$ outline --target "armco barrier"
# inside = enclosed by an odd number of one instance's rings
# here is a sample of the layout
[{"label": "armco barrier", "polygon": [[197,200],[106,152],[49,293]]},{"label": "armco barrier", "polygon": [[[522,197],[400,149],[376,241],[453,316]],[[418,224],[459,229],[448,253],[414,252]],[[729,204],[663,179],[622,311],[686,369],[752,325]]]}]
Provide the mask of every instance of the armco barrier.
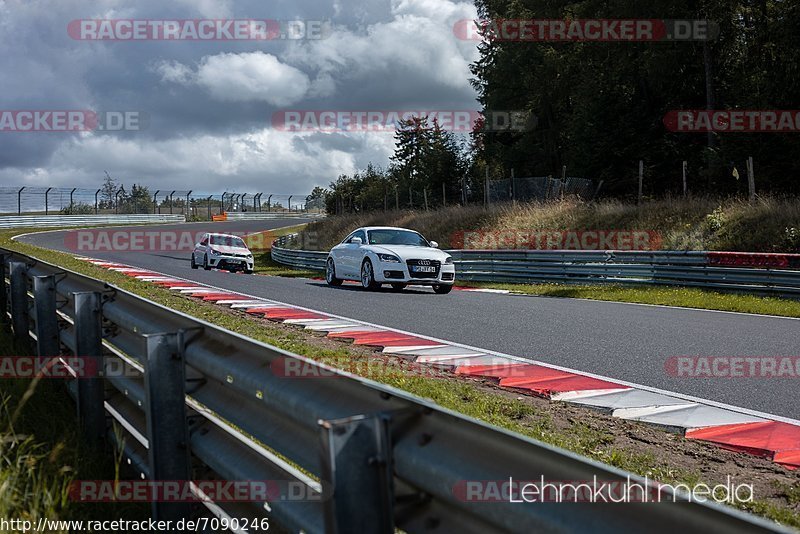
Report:
[{"label": "armco barrier", "polygon": [[215,215],[212,217],[213,221],[248,220],[260,220],[294,218],[319,218],[324,217],[324,214],[300,212],[225,212],[220,215]]},{"label": "armco barrier", "polygon": [[[523,250],[448,250],[454,259],[458,280],[492,282],[586,284],[611,283],[615,284],[684,286],[726,291],[734,291],[791,297],[800,297],[800,254],[751,254],[696,251],[579,251]],[[315,270],[324,270],[327,253],[285,248],[295,236],[284,236],[273,244],[271,255],[274,261],[299,268]]]},{"label": "armco barrier", "polygon": [[[779,527],[734,509],[685,499],[666,488],[664,501],[634,504],[477,502],[464,499],[461,490],[467,482],[522,480],[626,482],[627,473],[444,409],[435,404],[387,386],[356,377],[180,313],[99,281],[23,255],[1,250],[0,301],[7,302],[6,272],[10,272],[11,305],[0,319],[11,320],[16,338],[29,342],[35,336],[38,354],[45,356],[68,353],[94,358],[102,370],[125,368],[129,373],[107,373],[105,377],[76,379],[70,389],[78,399],[79,419],[91,439],[112,439],[142,476],[157,480],[281,481],[292,484],[292,494],[251,502],[202,502],[215,516],[257,519],[264,518],[291,531],[346,533],[351,532],[525,532],[714,531],[732,533],[770,532]],[[303,366],[311,374],[337,376],[322,380],[288,379],[271,371],[273,363],[288,360]],[[190,512],[184,503],[154,502],[155,519],[178,519]]]},{"label": "armco barrier", "polygon": [[38,216],[6,216],[0,217],[0,229],[9,228],[34,227],[59,227],[105,225],[145,224],[185,222],[185,216],[181,214],[132,214],[128,215],[60,215]]}]

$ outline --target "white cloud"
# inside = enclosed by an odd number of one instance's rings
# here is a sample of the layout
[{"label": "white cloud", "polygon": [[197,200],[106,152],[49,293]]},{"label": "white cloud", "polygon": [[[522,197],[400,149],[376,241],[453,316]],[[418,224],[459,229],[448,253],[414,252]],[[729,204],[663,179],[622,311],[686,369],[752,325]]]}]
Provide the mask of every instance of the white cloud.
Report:
[{"label": "white cloud", "polygon": [[161,76],[162,81],[184,85],[192,84],[195,77],[194,73],[188,66],[176,61],[163,61],[154,66],[154,70]]},{"label": "white cloud", "polygon": [[163,61],[154,68],[160,75],[163,81],[185,85],[193,83],[205,89],[217,100],[237,102],[264,102],[277,106],[289,105],[302,99],[308,91],[311,83],[307,75],[298,69],[280,62],[275,56],[261,52],[227,53],[203,57],[196,71],[181,63],[174,61]]},{"label": "white cloud", "polygon": [[[3,97],[8,109],[66,109],[141,110],[151,117],[148,129],[137,134],[33,135],[4,134],[0,148],[0,182],[9,185],[32,183],[57,186],[94,187],[102,181],[104,168],[128,183],[141,182],[155,188],[166,187],[214,191],[229,188],[301,193],[372,162],[385,166],[393,148],[392,133],[341,133],[335,135],[279,132],[264,128],[275,108],[378,109],[469,109],[476,107],[468,65],[477,58],[475,42],[457,40],[451,31],[456,20],[476,18],[475,7],[467,0],[296,0],[265,3],[255,0],[178,0],[174,3],[146,0],[132,3],[121,0],[38,0],[31,2],[0,2],[0,68],[16,74],[3,80]],[[258,18],[315,20],[333,16],[334,34],[318,41],[229,42],[182,43],[161,41],[146,43],[111,43],[71,40],[66,33],[66,23],[77,18]]]},{"label": "white cloud", "polygon": [[403,0],[392,3],[391,20],[370,25],[363,31],[354,31],[341,26],[335,26],[332,35],[326,39],[310,43],[303,43],[289,49],[282,59],[291,64],[308,66],[322,73],[317,79],[325,84],[314,90],[321,94],[332,94],[335,80],[339,80],[339,85],[346,85],[348,80],[369,79],[378,83],[383,79],[402,85],[407,84],[410,91],[421,78],[441,85],[462,89],[467,88],[470,75],[469,64],[477,59],[477,49],[474,42],[457,40],[453,32],[453,26],[459,20],[477,18],[477,11],[472,3],[438,0]]}]

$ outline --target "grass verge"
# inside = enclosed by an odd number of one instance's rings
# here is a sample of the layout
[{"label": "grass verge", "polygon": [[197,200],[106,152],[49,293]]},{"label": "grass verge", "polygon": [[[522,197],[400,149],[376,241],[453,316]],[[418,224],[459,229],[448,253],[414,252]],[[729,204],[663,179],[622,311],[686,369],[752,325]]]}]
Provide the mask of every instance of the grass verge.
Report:
[{"label": "grass verge", "polygon": [[649,286],[593,285],[535,284],[507,284],[472,282],[457,282],[463,286],[502,289],[533,296],[540,296],[562,298],[578,298],[595,300],[670,306],[791,317],[800,317],[800,301],[782,298],[718,292],[693,288]]},{"label": "grass verge", "polygon": [[[76,480],[114,480],[118,477],[119,465],[110,451],[99,451],[92,449],[82,440],[78,430],[74,403],[67,393],[64,382],[55,378],[38,380],[3,378],[0,382],[0,517],[27,520],[35,523],[41,518],[53,521],[98,520],[111,520],[118,519],[143,520],[150,516],[147,504],[97,503],[78,503],[69,498],[70,484]],[[14,342],[7,324],[0,324],[0,357],[30,355],[29,348]],[[60,529],[51,525],[47,532],[67,532],[68,528]]]},{"label": "grass verge", "polygon": [[[800,485],[800,473],[792,473],[763,459],[729,452],[708,444],[686,440],[681,437],[641,424],[613,418],[574,406],[549,401],[497,388],[491,381],[462,378],[443,373],[441,377],[417,376],[397,370],[380,374],[370,373],[369,377],[431,400],[444,407],[634,473],[667,483],[695,484],[701,482],[711,485],[725,482],[727,475],[753,485],[755,498],[752,502],[738,503],[739,507],[788,526],[800,528],[800,503],[797,498]],[[168,307],[191,315],[244,335],[341,368],[352,370],[353,362],[392,357],[365,348],[342,343],[290,325],[274,323],[209,303],[200,302],[153,285],[92,265],[68,255],[9,240],[10,236],[22,231],[0,232],[0,245],[111,283]]]},{"label": "grass verge", "polygon": [[295,269],[273,261],[271,257],[271,246],[273,241],[279,237],[299,232],[307,226],[306,223],[294,226],[261,232],[254,233],[246,236],[245,240],[250,247],[254,254],[254,272],[264,275],[278,276],[294,278],[307,278],[320,275],[314,271]]}]

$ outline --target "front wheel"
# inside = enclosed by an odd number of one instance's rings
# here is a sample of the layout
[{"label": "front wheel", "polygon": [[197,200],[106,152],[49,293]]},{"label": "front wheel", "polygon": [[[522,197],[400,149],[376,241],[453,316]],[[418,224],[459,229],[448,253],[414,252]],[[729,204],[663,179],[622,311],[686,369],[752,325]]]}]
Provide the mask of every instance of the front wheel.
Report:
[{"label": "front wheel", "polygon": [[437,284],[432,286],[435,293],[438,294],[447,294],[451,292],[453,286],[449,284]]},{"label": "front wheel", "polygon": [[208,259],[207,255],[204,255],[203,268],[208,271],[209,270],[211,269],[210,265],[208,263]]},{"label": "front wheel", "polygon": [[198,265],[196,264],[194,254],[192,254],[191,257],[190,264],[192,269],[198,269]]},{"label": "front wheel", "polygon": [[361,269],[361,281],[363,289],[371,290],[375,290],[379,289],[381,284],[376,282],[374,278],[374,274],[373,267],[371,261],[368,259],[363,262]]},{"label": "front wheel", "polygon": [[326,263],[326,281],[328,285],[333,286],[340,286],[343,281],[335,276],[335,267],[333,259],[329,258]]}]

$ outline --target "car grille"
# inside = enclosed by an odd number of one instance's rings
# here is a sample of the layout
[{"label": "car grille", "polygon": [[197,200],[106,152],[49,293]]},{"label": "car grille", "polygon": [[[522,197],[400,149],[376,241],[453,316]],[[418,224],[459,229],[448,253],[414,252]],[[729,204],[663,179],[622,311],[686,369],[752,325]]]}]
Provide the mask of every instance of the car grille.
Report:
[{"label": "car grille", "polygon": [[[440,261],[436,260],[420,260],[412,259],[407,261],[410,278],[414,278],[425,279],[438,278],[440,267]],[[417,265],[432,266],[435,268],[434,272],[413,272],[412,267]]]}]

